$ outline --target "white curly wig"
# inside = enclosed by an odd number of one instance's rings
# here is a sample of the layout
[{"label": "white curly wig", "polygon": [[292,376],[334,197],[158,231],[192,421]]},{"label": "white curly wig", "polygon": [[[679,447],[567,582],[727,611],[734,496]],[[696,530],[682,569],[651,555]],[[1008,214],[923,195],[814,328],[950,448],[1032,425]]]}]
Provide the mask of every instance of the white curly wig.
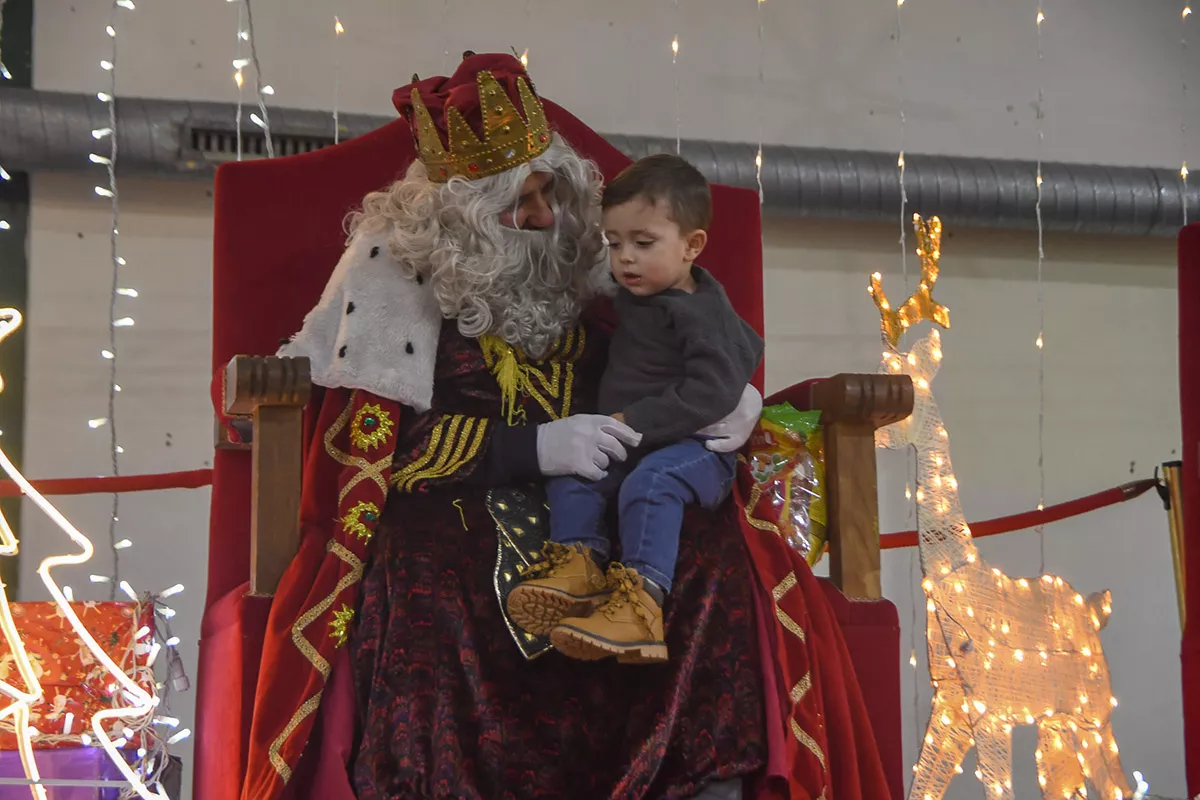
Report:
[{"label": "white curly wig", "polygon": [[[415,159],[404,176],[385,190],[366,195],[361,209],[348,216],[349,233],[388,231],[388,247],[408,278],[420,274],[430,281],[444,317],[456,320],[460,332],[469,338],[491,333],[535,356],[541,356],[576,322],[595,285],[594,272],[603,255],[599,203],[602,179],[597,167],[556,135],[547,150],[536,158],[498,175],[472,180],[456,177],[443,184],[429,180],[426,165]],[[518,230],[501,224],[501,214],[516,208],[525,179],[533,172],[553,174],[549,203],[554,213],[554,224],[545,230]]]}]

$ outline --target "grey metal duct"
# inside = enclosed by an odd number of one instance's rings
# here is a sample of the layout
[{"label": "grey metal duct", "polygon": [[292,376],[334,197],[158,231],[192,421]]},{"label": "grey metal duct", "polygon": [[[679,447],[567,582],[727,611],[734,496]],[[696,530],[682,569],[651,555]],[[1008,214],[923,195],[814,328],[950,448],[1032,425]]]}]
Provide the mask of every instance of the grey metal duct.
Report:
[{"label": "grey metal duct", "polygon": [[[1178,173],[1168,169],[1049,163],[1043,165],[1043,219],[1047,230],[1097,234],[1174,236],[1183,221],[1184,195]],[[764,212],[793,217],[869,221],[894,220],[900,204],[899,179],[894,153],[766,145],[763,152]],[[210,177],[217,164],[233,157],[235,107],[226,104],[119,97],[117,113],[121,173],[160,176]],[[910,209],[926,214],[939,214],[960,227],[1035,228],[1035,163],[1023,161],[907,154],[906,185]],[[0,162],[10,169],[76,171],[88,167],[87,154],[96,148],[90,131],[107,126],[107,106],[90,96],[7,88],[0,90]],[[756,189],[754,162],[757,146],[753,144],[686,140],[681,151],[714,182]],[[333,144],[331,120],[327,112],[270,107],[270,121],[277,154],[303,152]],[[630,157],[674,150],[674,139],[616,134],[605,137]],[[341,113],[342,139],[365,133],[389,122],[390,118]],[[248,123],[243,130],[244,150],[252,158],[262,153],[262,133]],[[1186,205],[1200,214],[1200,184],[1190,188]]]}]

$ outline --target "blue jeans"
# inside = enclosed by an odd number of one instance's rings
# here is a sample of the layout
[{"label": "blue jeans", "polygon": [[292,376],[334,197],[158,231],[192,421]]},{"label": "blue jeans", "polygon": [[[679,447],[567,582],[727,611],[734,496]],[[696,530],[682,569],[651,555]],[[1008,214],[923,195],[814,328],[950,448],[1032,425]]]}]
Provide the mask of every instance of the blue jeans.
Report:
[{"label": "blue jeans", "polygon": [[684,507],[694,503],[710,509],[717,507],[729,492],[735,473],[735,455],[710,452],[699,439],[688,438],[652,451],[638,459],[633,456],[625,462],[611,464],[606,477],[595,482],[575,477],[560,477],[549,480],[546,485],[550,516],[550,539],[556,543],[586,545],[600,558],[609,559],[612,549],[605,522],[609,500],[617,498],[621,561],[668,592],[674,575]]}]

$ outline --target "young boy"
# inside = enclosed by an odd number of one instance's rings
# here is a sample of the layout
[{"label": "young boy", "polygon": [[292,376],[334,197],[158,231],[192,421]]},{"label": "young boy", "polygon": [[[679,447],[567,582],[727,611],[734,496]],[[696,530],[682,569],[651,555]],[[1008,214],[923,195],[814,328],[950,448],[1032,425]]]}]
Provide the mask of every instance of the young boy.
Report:
[{"label": "young boy", "polygon": [[[673,155],[657,155],[640,160],[622,172],[606,188],[601,201],[612,274],[620,288],[614,301],[618,320],[599,394],[599,411],[621,420],[643,436],[640,447],[596,482],[567,476],[547,482],[551,533],[546,557],[507,598],[512,619],[529,633],[550,636],[553,646],[567,655],[588,661],[614,655],[624,663],[666,661],[661,607],[673,580],[684,507],[692,503],[715,509],[726,496],[735,474],[735,455],[711,452],[696,433],[732,412],[761,360],[763,341],[734,311],[718,281],[694,262],[705,246],[711,215],[711,194],[705,177],[687,162]],[[609,500],[617,497],[622,564],[613,562],[606,577],[599,566],[613,554],[604,523]]]}]

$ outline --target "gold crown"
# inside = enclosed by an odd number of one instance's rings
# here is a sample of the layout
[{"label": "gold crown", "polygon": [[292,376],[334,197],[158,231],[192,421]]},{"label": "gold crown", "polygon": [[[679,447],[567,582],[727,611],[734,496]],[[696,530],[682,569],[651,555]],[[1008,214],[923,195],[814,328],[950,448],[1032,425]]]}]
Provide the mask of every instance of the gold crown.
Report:
[{"label": "gold crown", "polygon": [[430,180],[443,183],[456,175],[471,180],[503,172],[538,156],[549,147],[551,136],[544,108],[523,77],[517,77],[518,90],[525,117],[521,116],[506,92],[489,71],[482,70],[476,75],[483,123],[483,141],[479,140],[458,109],[452,106],[446,108],[446,122],[449,150],[445,148],[429,111],[422,101],[416,87],[411,92],[412,104],[416,118],[419,156],[428,168]]},{"label": "gold crown", "polygon": [[881,274],[877,272],[872,275],[869,291],[880,311],[882,332],[892,348],[896,347],[904,330],[922,320],[930,321],[946,329],[950,328],[949,310],[934,299],[932,293],[939,274],[940,246],[942,227],[940,219],[935,216],[928,223],[924,222],[919,214],[913,214],[913,225],[918,241],[917,254],[921,262],[921,278],[918,287],[898,310],[891,307],[883,290]]}]

